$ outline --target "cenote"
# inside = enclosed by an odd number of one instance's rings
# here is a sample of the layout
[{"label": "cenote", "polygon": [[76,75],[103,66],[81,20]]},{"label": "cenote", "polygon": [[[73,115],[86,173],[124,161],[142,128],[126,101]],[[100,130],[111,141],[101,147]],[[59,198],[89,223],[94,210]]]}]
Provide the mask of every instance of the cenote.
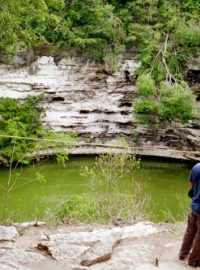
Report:
[{"label": "cenote", "polygon": [[[94,157],[70,157],[65,168],[52,160],[30,165],[17,170],[18,175],[14,190],[9,194],[7,215],[14,221],[23,222],[21,221],[39,220],[43,219],[45,212],[49,209],[55,209],[55,207],[66,199],[75,194],[82,194],[91,195],[91,191],[88,179],[81,174],[81,168],[84,166],[92,166],[94,163]],[[141,160],[141,168],[136,176],[137,180],[145,183],[144,194],[149,194],[151,197],[151,203],[149,212],[151,221],[168,221],[170,214],[177,220],[183,219],[182,210],[187,211],[190,203],[187,197],[187,192],[188,186],[187,182],[188,176],[191,166],[190,164],[152,160]],[[2,187],[8,181],[9,169],[0,167],[0,183]],[[39,173],[45,177],[46,181],[41,183],[32,181],[37,173]],[[1,188],[1,201],[0,210],[3,211],[2,194]],[[126,178],[122,189],[126,189]],[[31,182],[28,184],[23,184],[27,182]]]}]

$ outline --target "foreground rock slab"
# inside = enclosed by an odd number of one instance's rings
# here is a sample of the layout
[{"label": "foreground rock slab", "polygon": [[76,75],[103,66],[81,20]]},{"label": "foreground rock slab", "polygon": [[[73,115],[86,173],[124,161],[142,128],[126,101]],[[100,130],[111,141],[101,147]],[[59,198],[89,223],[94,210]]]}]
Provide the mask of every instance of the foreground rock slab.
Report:
[{"label": "foreground rock slab", "polygon": [[[192,269],[187,265],[187,261],[178,261],[178,252],[180,248],[185,228],[185,224],[166,224],[138,223],[132,226],[116,227],[111,227],[99,225],[72,225],[50,226],[48,225],[39,227],[31,226],[19,229],[18,225],[19,235],[15,241],[0,241],[0,270],[95,270],[181,270]],[[43,248],[38,250],[37,246]]]},{"label": "foreground rock slab", "polygon": [[137,223],[137,224],[120,228],[118,227],[110,229],[104,229],[94,230],[90,232],[75,232],[49,235],[47,238],[49,240],[42,241],[38,244],[38,248],[41,249],[47,250],[52,257],[58,261],[64,261],[72,263],[77,262],[84,266],[90,266],[99,262],[107,260],[111,258],[113,249],[119,241],[126,239],[136,238],[147,235],[153,234],[158,232],[158,229],[150,223]]},{"label": "foreground rock slab", "polygon": [[18,232],[14,226],[0,226],[0,241],[15,241],[18,236],[19,236]]},{"label": "foreground rock slab", "polygon": [[99,262],[105,261],[111,258],[113,249],[115,244],[116,244],[116,241],[113,240],[109,241],[109,239],[108,240],[100,241],[96,243],[90,248],[86,252],[82,257],[81,265],[86,266],[90,266]]}]

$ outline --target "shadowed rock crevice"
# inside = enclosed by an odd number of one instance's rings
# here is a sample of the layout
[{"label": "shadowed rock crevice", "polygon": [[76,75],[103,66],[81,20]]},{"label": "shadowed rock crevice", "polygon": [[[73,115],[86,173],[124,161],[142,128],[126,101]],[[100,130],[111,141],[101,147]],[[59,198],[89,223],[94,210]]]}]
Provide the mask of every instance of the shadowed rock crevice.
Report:
[{"label": "shadowed rock crevice", "polygon": [[200,68],[199,70],[191,69],[187,71],[187,73],[186,78],[189,83],[200,83]]},{"label": "shadowed rock crevice", "polygon": [[52,97],[51,102],[61,102],[65,101],[65,98],[63,97],[58,97],[60,96],[56,97]]}]

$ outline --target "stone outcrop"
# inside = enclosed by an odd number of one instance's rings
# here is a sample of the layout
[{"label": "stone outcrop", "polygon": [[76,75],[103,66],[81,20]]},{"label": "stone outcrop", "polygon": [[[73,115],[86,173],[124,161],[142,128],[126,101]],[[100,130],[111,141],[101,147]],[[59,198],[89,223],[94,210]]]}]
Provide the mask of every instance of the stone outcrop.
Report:
[{"label": "stone outcrop", "polygon": [[18,232],[14,226],[0,226],[0,241],[15,241],[15,240],[18,236],[19,235]]},{"label": "stone outcrop", "polygon": [[[76,131],[79,135],[79,141],[86,144],[73,149],[72,152],[78,154],[91,154],[108,152],[106,145],[114,145],[119,139],[124,138],[132,148],[132,152],[136,154],[151,156],[171,157],[181,159],[191,159],[198,160],[200,156],[199,152],[200,148],[200,120],[192,121],[186,126],[182,126],[174,123],[168,126],[141,124],[134,113],[132,106],[132,102],[137,95],[135,80],[135,71],[139,64],[137,61],[131,60],[126,56],[119,59],[119,63],[116,72],[112,73],[93,62],[76,57],[62,59],[55,64],[53,57],[49,57],[43,56],[34,61],[30,66],[24,66],[16,68],[5,65],[0,65],[0,97],[8,97],[17,98],[23,100],[29,95],[37,95],[44,94],[45,98],[41,105],[45,110],[42,120],[44,124],[57,131]],[[199,88],[194,86],[199,83],[195,76],[193,71],[188,72],[188,80],[191,80],[194,90],[197,95],[197,105],[198,103]],[[95,143],[97,146],[90,145]]]},{"label": "stone outcrop", "polygon": [[86,253],[82,255],[82,258],[81,265],[86,266],[90,266],[95,264],[99,262],[105,261],[110,259],[112,255],[113,247],[114,247],[116,243],[109,239],[105,239],[100,242],[97,242],[89,248]]}]

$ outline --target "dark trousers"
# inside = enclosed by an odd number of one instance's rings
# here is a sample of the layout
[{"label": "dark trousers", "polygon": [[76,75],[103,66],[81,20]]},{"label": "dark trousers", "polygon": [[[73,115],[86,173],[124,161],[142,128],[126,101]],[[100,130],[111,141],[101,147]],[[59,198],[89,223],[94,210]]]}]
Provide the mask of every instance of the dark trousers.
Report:
[{"label": "dark trousers", "polygon": [[[200,263],[200,214],[199,214],[192,210],[192,212],[188,215],[187,228],[184,236],[182,245],[179,254],[180,258],[184,258],[188,256],[189,255],[188,260],[188,264],[195,267],[199,265]],[[189,253],[191,249],[191,253],[189,254]]]}]

